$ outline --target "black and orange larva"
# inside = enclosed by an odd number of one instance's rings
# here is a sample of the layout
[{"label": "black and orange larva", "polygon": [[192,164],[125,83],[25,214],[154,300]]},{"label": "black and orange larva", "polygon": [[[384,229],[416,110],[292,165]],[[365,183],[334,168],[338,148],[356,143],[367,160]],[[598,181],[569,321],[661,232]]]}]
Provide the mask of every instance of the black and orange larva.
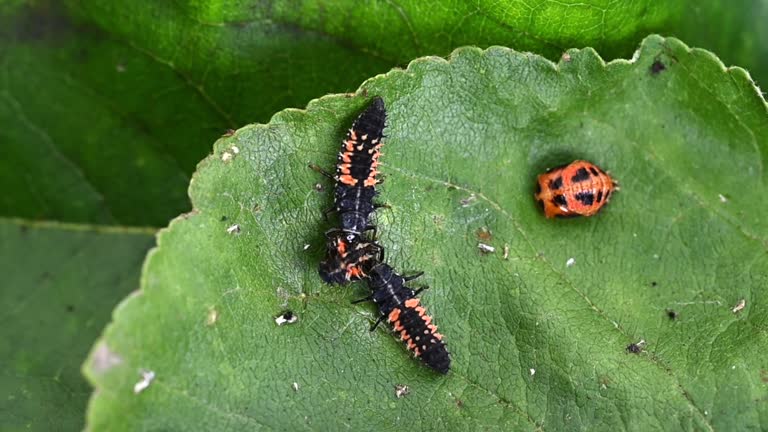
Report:
[{"label": "black and orange larva", "polygon": [[369,217],[374,211],[376,206],[373,201],[376,195],[375,187],[381,180],[377,178],[378,172],[379,159],[386,119],[386,112],[383,100],[377,96],[368,108],[360,114],[347,134],[337,159],[336,173],[334,177],[336,182],[334,210],[339,214],[341,221],[341,230],[346,232],[360,235],[365,231],[372,228],[369,222]]},{"label": "black and orange larva", "polygon": [[342,144],[341,151],[338,156],[335,175],[331,176],[318,167],[309,165],[314,169],[335,180],[334,205],[326,214],[332,211],[338,212],[341,225],[326,232],[327,253],[319,268],[320,276],[328,283],[342,284],[365,277],[365,263],[372,262],[372,258],[378,255],[380,248],[371,246],[365,238],[364,232],[376,229],[369,220],[377,205],[373,202],[377,193],[374,187],[381,181],[377,177],[380,152],[386,118],[384,103],[380,97],[376,97],[370,105],[357,117]]},{"label": "black and orange larva", "polygon": [[442,339],[442,335],[437,332],[437,326],[432,323],[432,319],[420,304],[420,300],[416,297],[422,289],[414,290],[405,283],[418,277],[422,274],[406,277],[397,274],[387,263],[378,263],[370,269],[368,276],[368,284],[373,293],[369,297],[360,301],[371,300],[377,304],[381,315],[374,328],[382,321],[386,320],[400,337],[415,356],[423,360],[426,365],[441,373],[446,374],[450,368],[450,356]]},{"label": "black and orange larva", "polygon": [[353,234],[337,230],[327,233],[327,248],[326,258],[320,263],[319,274],[324,281],[330,284],[344,284],[367,277],[369,269],[384,258],[383,248],[375,242],[359,241],[358,237]]}]

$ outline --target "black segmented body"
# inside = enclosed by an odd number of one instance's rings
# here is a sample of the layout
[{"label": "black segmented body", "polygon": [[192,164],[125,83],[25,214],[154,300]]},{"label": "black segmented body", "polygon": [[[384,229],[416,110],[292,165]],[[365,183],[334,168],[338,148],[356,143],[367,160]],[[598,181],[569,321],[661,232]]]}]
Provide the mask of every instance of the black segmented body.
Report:
[{"label": "black segmented body", "polygon": [[374,199],[377,193],[375,187],[379,180],[376,176],[386,117],[386,113],[383,100],[377,96],[370,105],[356,119],[342,144],[342,149],[338,156],[335,176],[334,209],[340,216],[340,227],[329,230],[326,234],[327,251],[325,259],[320,263],[319,272],[324,281],[331,284],[342,284],[365,277],[374,257],[378,254],[381,248],[365,240],[364,231],[375,228],[368,222],[375,209]]},{"label": "black segmented body", "polygon": [[416,357],[420,357],[430,368],[442,373],[448,373],[450,366],[450,356],[442,340],[442,335],[437,332],[437,326],[431,323],[432,319],[420,304],[416,291],[406,286],[406,278],[396,273],[388,264],[379,263],[370,270],[368,282],[372,292],[372,299],[378,306],[382,318],[386,319]]},{"label": "black segmented body", "polygon": [[348,232],[360,234],[369,227],[369,218],[375,209],[373,201],[376,195],[375,186],[379,181],[376,177],[378,173],[377,167],[386,119],[386,112],[383,100],[377,96],[368,108],[356,119],[342,144],[342,148],[337,160],[335,196],[335,210],[339,213],[341,221],[341,229]]}]

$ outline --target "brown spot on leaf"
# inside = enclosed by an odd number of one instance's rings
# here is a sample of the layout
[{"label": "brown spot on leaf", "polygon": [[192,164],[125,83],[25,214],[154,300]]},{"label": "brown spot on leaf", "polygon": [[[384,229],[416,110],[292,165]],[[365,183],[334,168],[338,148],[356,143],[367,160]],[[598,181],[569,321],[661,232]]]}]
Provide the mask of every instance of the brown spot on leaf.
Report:
[{"label": "brown spot on leaf", "polygon": [[482,227],[477,230],[476,234],[478,239],[483,241],[487,241],[491,239],[492,238],[492,234],[488,228],[486,227]]}]

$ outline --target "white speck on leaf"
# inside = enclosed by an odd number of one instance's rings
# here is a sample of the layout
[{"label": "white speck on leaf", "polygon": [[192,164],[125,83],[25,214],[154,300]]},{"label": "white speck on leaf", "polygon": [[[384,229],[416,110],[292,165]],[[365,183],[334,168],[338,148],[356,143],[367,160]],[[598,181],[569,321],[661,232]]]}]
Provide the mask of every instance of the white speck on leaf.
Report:
[{"label": "white speck on leaf", "polygon": [[504,245],[503,254],[503,258],[504,260],[508,260],[510,251],[510,248],[508,244],[506,244]]},{"label": "white speck on leaf", "polygon": [[222,153],[221,160],[226,163],[230,162],[232,160],[233,156],[232,154],[226,151]]},{"label": "white speck on leaf", "polygon": [[719,199],[721,203],[726,203],[728,200],[724,195],[720,194],[718,194]]},{"label": "white speck on leaf", "polygon": [[303,246],[303,250],[305,250],[305,251],[310,248],[310,244],[306,244]]},{"label": "white speck on leaf", "polygon": [[227,228],[227,230],[226,230],[228,234],[238,234],[241,232],[241,228],[239,224],[234,224]]},{"label": "white speck on leaf", "polygon": [[471,194],[470,196],[464,199],[460,200],[461,206],[464,207],[468,207],[473,202],[477,199],[476,198],[475,194]]},{"label": "white speck on leaf", "polygon": [[232,146],[230,149],[234,155],[240,154],[239,153],[240,151],[238,147],[236,146]]},{"label": "white speck on leaf", "polygon": [[658,259],[661,257],[657,254],[654,254],[653,257],[654,259]]},{"label": "white speck on leaf", "polygon": [[738,313],[744,309],[746,305],[746,301],[745,299],[741,299],[738,304],[733,307],[732,311],[734,314]]},{"label": "white speck on leaf", "polygon": [[293,382],[292,387],[294,391],[298,391],[299,389],[299,384],[297,382]]},{"label": "white speck on leaf", "polygon": [[530,376],[534,376],[536,372],[537,371],[533,368],[529,368]]},{"label": "white speck on leaf", "polygon": [[575,263],[575,259],[571,257],[566,262],[566,267],[572,267]]},{"label": "white speck on leaf", "polygon": [[477,246],[481,252],[486,253],[491,253],[495,252],[495,248],[492,246],[488,245],[484,243],[478,243],[478,246]]},{"label": "white speck on leaf", "polygon": [[287,311],[275,318],[275,323],[279,326],[296,323],[298,319],[298,316],[294,314],[294,313],[290,311]]},{"label": "white speck on leaf", "polygon": [[569,53],[568,52],[564,52],[561,57],[562,61],[567,63],[571,61],[571,57]]},{"label": "white speck on leaf", "polygon": [[118,73],[124,73],[126,70],[126,68],[124,64],[120,63],[118,63],[115,68]]},{"label": "white speck on leaf", "polygon": [[100,342],[94,352],[92,362],[92,368],[97,373],[103,373],[116,366],[122,363],[122,358],[118,355],[110,350],[105,342]]},{"label": "white speck on leaf", "polygon": [[408,395],[410,392],[410,388],[406,385],[399,385],[399,384],[395,386],[395,395],[398,399]]},{"label": "white speck on leaf", "polygon": [[213,325],[217,322],[219,314],[217,310],[214,308],[210,308],[206,319],[206,324],[207,326],[211,326]]},{"label": "white speck on leaf", "polygon": [[150,370],[142,370],[140,371],[142,378],[135,385],[133,390],[136,395],[142,392],[147,389],[155,378],[155,372]]}]

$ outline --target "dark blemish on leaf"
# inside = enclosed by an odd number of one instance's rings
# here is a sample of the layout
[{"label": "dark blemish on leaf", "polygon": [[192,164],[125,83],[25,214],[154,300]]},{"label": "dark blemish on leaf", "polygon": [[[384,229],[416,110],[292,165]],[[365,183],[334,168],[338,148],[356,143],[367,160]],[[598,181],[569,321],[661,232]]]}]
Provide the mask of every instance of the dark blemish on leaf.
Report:
[{"label": "dark blemish on leaf", "polygon": [[572,176],[570,180],[574,183],[577,183],[589,180],[590,176],[589,172],[584,168],[583,167],[578,169],[576,175]]},{"label": "dark blemish on leaf", "polygon": [[651,284],[652,287],[655,287],[659,284],[655,281],[652,281]]},{"label": "dark blemish on leaf", "polygon": [[447,190],[449,191],[453,191],[457,190],[457,187],[452,185],[448,185],[450,186],[447,186]]},{"label": "dark blemish on leaf", "polygon": [[292,324],[296,322],[298,318],[292,311],[288,310],[282,313],[275,318],[275,321],[278,326],[281,326],[287,324]]},{"label": "dark blemish on leaf", "polygon": [[761,368],[760,373],[761,381],[765,383],[768,383],[768,370],[762,369]]},{"label": "dark blemish on leaf", "polygon": [[221,223],[222,222],[227,221],[228,217],[226,215],[222,215],[220,218]]},{"label": "dark blemish on leaf", "polygon": [[626,351],[629,353],[636,354],[640,354],[643,350],[642,346],[646,343],[642,340],[636,343],[632,343],[626,347]]},{"label": "dark blemish on leaf", "polygon": [[222,136],[226,137],[230,137],[234,135],[236,131],[233,129],[227,129]]},{"label": "dark blemish on leaf", "polygon": [[26,235],[27,234],[29,230],[29,226],[27,225],[19,225],[19,231],[22,235]]},{"label": "dark blemish on leaf", "polygon": [[66,305],[66,311],[72,313],[70,312],[74,312],[75,308],[74,305]]},{"label": "dark blemish on leaf", "polygon": [[612,384],[612,380],[607,376],[600,376],[599,380],[598,381],[603,389],[606,389]]},{"label": "dark blemish on leaf", "polygon": [[464,402],[460,399],[456,399],[456,405],[459,409],[463,408],[464,404]]},{"label": "dark blemish on leaf", "polygon": [[555,179],[550,181],[549,185],[550,189],[556,190],[562,188],[563,183],[563,179],[561,175]]},{"label": "dark blemish on leaf", "polygon": [[39,2],[33,7],[24,9],[25,13],[15,20],[15,35],[19,42],[34,41],[51,38],[55,36],[73,32],[73,24],[60,9],[59,7],[49,4],[51,2]]},{"label": "dark blemish on leaf", "polygon": [[657,75],[663,71],[666,70],[666,66],[659,60],[655,60],[651,66],[650,69],[652,75]]},{"label": "dark blemish on leaf", "polygon": [[666,312],[667,316],[669,319],[674,321],[675,320],[679,317],[679,314],[675,311],[671,309],[666,309]]},{"label": "dark blemish on leaf", "polygon": [[575,195],[574,198],[579,201],[588,206],[592,205],[594,202],[594,194],[591,192],[580,192]]}]

